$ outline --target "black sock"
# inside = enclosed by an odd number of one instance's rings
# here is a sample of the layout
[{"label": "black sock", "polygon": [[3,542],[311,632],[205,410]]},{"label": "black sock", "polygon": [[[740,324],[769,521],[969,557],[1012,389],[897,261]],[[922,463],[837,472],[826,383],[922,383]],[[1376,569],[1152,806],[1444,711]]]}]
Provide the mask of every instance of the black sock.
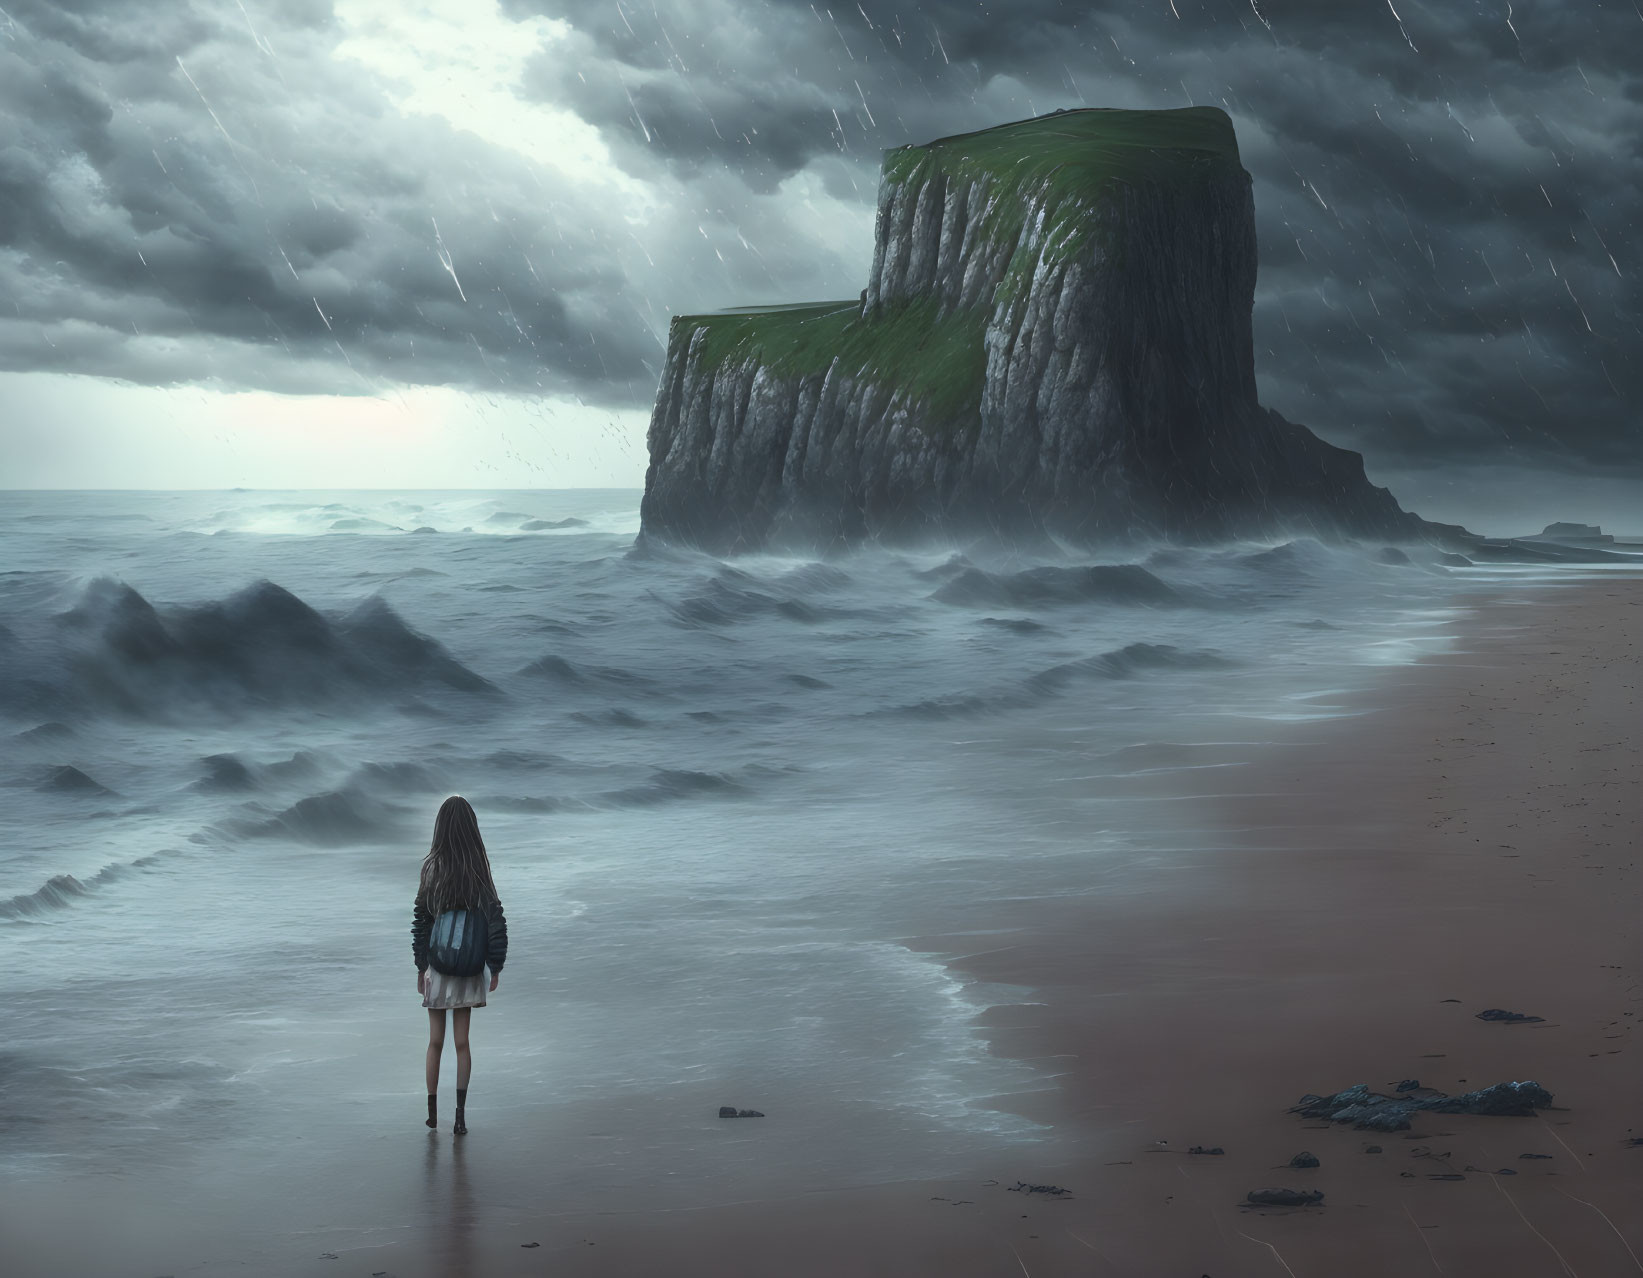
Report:
[{"label": "black sock", "polygon": [[457,1097],[456,1114],[453,1129],[453,1133],[463,1134],[467,1131],[464,1119],[465,1100],[467,1092],[467,1088],[459,1088],[456,1093]]},{"label": "black sock", "polygon": [[437,1127],[437,1099],[436,1094],[429,1094],[427,1098],[428,1106],[428,1117],[425,1125],[432,1129]]}]

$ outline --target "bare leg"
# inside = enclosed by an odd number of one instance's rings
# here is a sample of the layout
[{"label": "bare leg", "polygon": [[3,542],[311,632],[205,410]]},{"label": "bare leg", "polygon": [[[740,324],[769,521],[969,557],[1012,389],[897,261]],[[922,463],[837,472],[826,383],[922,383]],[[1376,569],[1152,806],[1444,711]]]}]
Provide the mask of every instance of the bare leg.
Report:
[{"label": "bare leg", "polygon": [[469,1032],[472,1008],[452,1008],[452,1014],[457,1062],[457,1107],[453,1132],[460,1134],[466,1132],[464,1108],[471,1067],[471,1055],[469,1045]]},{"label": "bare leg", "polygon": [[457,1064],[457,1087],[461,1090],[467,1090],[471,1069],[471,1056],[469,1042],[469,1032],[472,1008],[463,1007],[452,1009],[452,1016]]},{"label": "bare leg", "polygon": [[[445,1009],[433,1009],[428,1009],[430,1032],[425,1065],[426,1082],[428,1095],[432,1096],[437,1093],[441,1058],[445,1037],[446,1016]],[[464,1025],[463,1038],[466,1037]]]}]

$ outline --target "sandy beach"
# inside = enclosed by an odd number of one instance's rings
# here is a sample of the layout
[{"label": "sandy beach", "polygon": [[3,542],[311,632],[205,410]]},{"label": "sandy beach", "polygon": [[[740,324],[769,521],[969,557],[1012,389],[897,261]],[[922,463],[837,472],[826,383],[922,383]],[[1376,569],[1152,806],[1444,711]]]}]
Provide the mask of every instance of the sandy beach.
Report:
[{"label": "sandy beach", "polygon": [[[985,1014],[993,1051],[1038,1062],[1060,1087],[996,1101],[1077,1134],[1083,1154],[1074,1162],[956,1168],[950,1179],[741,1202],[685,1213],[656,1213],[627,1198],[596,1214],[556,1214],[552,1201],[528,1202],[517,1239],[467,1227],[459,1194],[449,1220],[429,1220],[427,1247],[368,1248],[329,1259],[291,1258],[290,1274],[891,1275],[1357,1276],[1430,1274],[1599,1278],[1642,1270],[1643,1088],[1635,1057],[1639,834],[1637,661],[1643,582],[1619,578],[1468,598],[1455,652],[1389,670],[1370,693],[1340,701],[1353,715],[1283,724],[1255,764],[1172,775],[1158,793],[1184,829],[1218,832],[1219,847],[1116,899],[1085,896],[999,905],[1000,946],[953,961],[974,977],[1031,988],[1032,999]],[[1503,1081],[1536,1080],[1555,1095],[1555,1107],[1529,1118],[1417,1114],[1409,1131],[1366,1133],[1288,1113],[1300,1096],[1366,1083],[1384,1093],[1408,1079],[1452,1095]],[[1265,1186],[1324,1191],[1321,1207],[1249,1208],[1244,1195]],[[1475,1014],[1496,1007],[1543,1019],[1491,1024]],[[939,953],[965,947],[932,935],[909,943]],[[1067,1195],[1023,1192],[1017,1182],[1065,1187]],[[1304,1149],[1321,1164],[1305,1171],[1287,1166]],[[1206,778],[1195,794],[1180,794],[1181,775]]]}]

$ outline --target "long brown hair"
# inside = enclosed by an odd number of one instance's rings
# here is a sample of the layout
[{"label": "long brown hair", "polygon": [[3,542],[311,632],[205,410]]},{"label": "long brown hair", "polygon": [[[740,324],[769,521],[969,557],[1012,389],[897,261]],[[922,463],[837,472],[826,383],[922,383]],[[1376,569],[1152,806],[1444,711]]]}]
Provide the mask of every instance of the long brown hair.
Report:
[{"label": "long brown hair", "polygon": [[436,917],[445,910],[460,908],[481,908],[499,901],[486,851],[473,808],[463,796],[453,795],[444,801],[436,816],[431,847],[422,865],[417,897]]}]

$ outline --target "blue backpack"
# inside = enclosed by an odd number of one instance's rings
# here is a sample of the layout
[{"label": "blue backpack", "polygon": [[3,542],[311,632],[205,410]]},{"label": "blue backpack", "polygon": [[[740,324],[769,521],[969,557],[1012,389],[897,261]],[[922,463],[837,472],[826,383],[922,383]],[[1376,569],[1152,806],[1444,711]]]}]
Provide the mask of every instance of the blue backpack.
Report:
[{"label": "blue backpack", "polygon": [[453,909],[442,912],[435,921],[430,934],[428,957],[430,966],[442,974],[459,977],[473,977],[483,972],[488,954],[488,920],[481,911],[473,909]]}]

